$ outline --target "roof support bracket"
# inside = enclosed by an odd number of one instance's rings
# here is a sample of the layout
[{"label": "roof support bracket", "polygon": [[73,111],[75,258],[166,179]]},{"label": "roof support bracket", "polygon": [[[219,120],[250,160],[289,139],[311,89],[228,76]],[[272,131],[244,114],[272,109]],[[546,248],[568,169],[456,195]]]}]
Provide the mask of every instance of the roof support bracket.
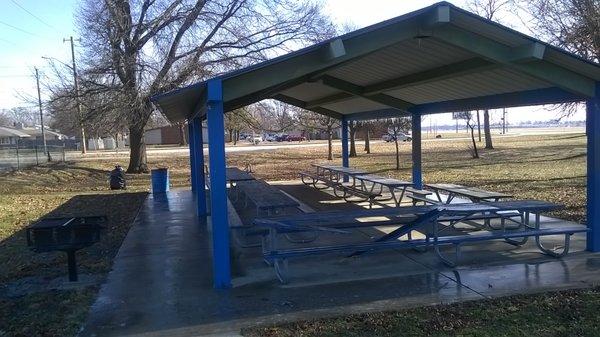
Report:
[{"label": "roof support bracket", "polygon": [[343,56],[347,54],[346,53],[345,47],[343,41],[339,38],[336,39],[328,43],[326,49],[326,60],[332,60]]},{"label": "roof support bracket", "polygon": [[[354,96],[362,97],[371,101],[385,105],[395,109],[405,110],[415,105],[414,104],[391,96],[380,93],[377,93],[370,95],[365,94],[365,88],[361,86],[327,75],[323,75],[319,80],[322,84],[342,91],[350,95],[348,99]],[[333,102],[324,102],[321,100],[318,101],[308,102],[308,106],[314,106],[315,103],[322,104],[328,103],[330,104]]]}]

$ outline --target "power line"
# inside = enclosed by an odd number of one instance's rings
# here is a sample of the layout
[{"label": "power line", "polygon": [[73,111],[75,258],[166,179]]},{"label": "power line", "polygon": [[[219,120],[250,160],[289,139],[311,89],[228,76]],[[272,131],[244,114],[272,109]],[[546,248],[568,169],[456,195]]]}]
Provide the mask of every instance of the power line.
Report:
[{"label": "power line", "polygon": [[28,10],[21,5],[15,0],[11,0],[11,2],[33,17],[37,20],[50,28],[56,30],[56,28],[46,22]]},{"label": "power line", "polygon": [[19,31],[36,37],[43,38],[42,36],[36,34],[20,28],[10,24],[3,21],[0,21],[0,25],[1,24]]}]

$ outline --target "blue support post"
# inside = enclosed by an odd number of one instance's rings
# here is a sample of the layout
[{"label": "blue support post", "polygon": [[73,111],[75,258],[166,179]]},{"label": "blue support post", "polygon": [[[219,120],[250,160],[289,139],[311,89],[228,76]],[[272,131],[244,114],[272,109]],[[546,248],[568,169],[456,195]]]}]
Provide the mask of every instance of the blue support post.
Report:
[{"label": "blue support post", "polygon": [[196,184],[197,186],[196,177],[196,171],[195,173],[196,168],[194,154],[194,135],[193,124],[191,120],[188,120],[188,143],[190,154],[189,152],[190,160],[190,169],[191,189],[194,193],[197,189]]},{"label": "blue support post", "polygon": [[226,168],[225,148],[224,135],[224,113],[223,102],[222,81],[218,79],[208,80],[207,87],[207,114],[209,145],[211,214],[213,250],[213,279],[214,287],[220,289],[231,288],[231,275],[229,243],[228,207],[226,189],[226,178],[225,174]]},{"label": "blue support post", "polygon": [[202,124],[201,119],[198,117],[192,120],[194,135],[193,139],[195,174],[195,181],[197,196],[196,194],[197,208],[197,212],[198,216],[203,216],[207,215],[206,202],[206,189],[204,163],[204,152],[203,150],[204,146],[202,130]]},{"label": "blue support post", "polygon": [[[345,167],[349,167],[349,155],[348,132],[348,121],[346,117],[342,117],[341,126],[341,131],[342,153],[342,166]],[[348,182],[350,178],[346,175],[344,175],[343,182]]]},{"label": "blue support post", "polygon": [[587,144],[587,225],[590,230],[587,235],[587,250],[594,252],[600,251],[600,81],[596,85],[596,95],[586,102],[586,122]]},{"label": "blue support post", "polygon": [[418,113],[413,113],[412,116],[412,179],[414,187],[421,190],[423,186],[422,181],[422,160],[421,137],[421,117]]}]

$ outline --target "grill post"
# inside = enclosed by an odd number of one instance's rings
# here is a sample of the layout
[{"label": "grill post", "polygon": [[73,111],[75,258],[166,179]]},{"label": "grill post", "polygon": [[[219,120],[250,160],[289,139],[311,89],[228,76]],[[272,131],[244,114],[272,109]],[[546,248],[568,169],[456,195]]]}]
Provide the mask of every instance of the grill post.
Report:
[{"label": "grill post", "polygon": [[67,253],[68,261],[68,268],[69,280],[70,282],[74,282],[78,281],[78,277],[76,259],[76,255],[75,257],[76,251],[74,250],[67,250],[66,253]]}]

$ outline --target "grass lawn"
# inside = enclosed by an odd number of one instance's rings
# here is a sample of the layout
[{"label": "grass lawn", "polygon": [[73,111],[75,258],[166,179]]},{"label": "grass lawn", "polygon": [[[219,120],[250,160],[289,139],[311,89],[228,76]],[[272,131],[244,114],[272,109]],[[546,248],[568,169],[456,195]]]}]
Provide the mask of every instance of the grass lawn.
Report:
[{"label": "grass lawn", "polygon": [[[81,273],[103,277],[110,269],[114,257],[149,189],[149,174],[128,175],[128,190],[124,192],[107,192],[108,172],[118,160],[125,167],[128,161],[104,156],[99,159],[59,163],[0,175],[0,336],[74,336],[97,292],[97,286],[82,287],[75,290],[59,290],[31,291],[17,296],[9,294],[7,288],[66,277],[66,259],[63,253],[34,254],[26,248],[23,228],[43,215],[106,214],[110,218],[101,243],[80,251],[78,258]],[[599,308],[600,294],[595,289],[467,303],[378,314],[370,314],[256,329],[245,331],[249,335],[286,336],[393,335],[399,331],[416,334],[451,335],[455,333],[474,336],[513,335],[568,335],[572,327],[598,335],[596,313]],[[532,198],[564,203],[568,207],[554,215],[569,220],[585,222],[585,134],[496,137],[494,150],[481,150],[481,159],[470,159],[467,140],[428,140],[423,142],[423,175],[426,182],[452,182],[510,193],[519,198]],[[310,169],[310,164],[325,161],[327,146],[309,148],[286,149],[228,154],[228,165],[244,167],[248,163],[252,164],[256,177],[268,180],[296,179],[298,171]],[[410,143],[401,144],[401,168],[395,170],[394,144],[372,143],[372,154],[364,154],[359,145],[359,157],[351,159],[350,164],[384,176],[411,179]],[[169,167],[172,187],[189,186],[189,161],[185,155],[157,154],[149,157],[149,167]],[[550,327],[548,322],[555,322],[569,316],[568,322]],[[336,145],[334,162],[340,163],[340,146]],[[532,324],[525,322],[532,317]]]},{"label": "grass lawn", "polygon": [[[125,192],[107,192],[107,172],[80,166],[75,163],[36,167],[18,172],[1,173],[0,181],[0,336],[70,336],[77,331],[97,293],[99,283],[111,268],[112,262],[147,192],[135,187]],[[95,281],[75,289],[48,289],[39,286],[61,277],[66,279],[66,254],[61,252],[36,254],[30,251],[26,246],[24,227],[44,215],[60,216],[81,215],[106,215],[108,220],[100,243],[77,252],[80,279],[85,280],[85,275],[91,275]]]},{"label": "grass lawn", "polygon": [[505,336],[600,336],[600,316],[598,312],[600,305],[600,289],[565,291],[532,295],[516,296],[494,299],[408,309],[390,312],[372,313],[309,321],[304,321],[271,327],[248,328],[242,331],[243,335],[249,337],[282,337],[301,336],[305,337],[354,336]]}]

